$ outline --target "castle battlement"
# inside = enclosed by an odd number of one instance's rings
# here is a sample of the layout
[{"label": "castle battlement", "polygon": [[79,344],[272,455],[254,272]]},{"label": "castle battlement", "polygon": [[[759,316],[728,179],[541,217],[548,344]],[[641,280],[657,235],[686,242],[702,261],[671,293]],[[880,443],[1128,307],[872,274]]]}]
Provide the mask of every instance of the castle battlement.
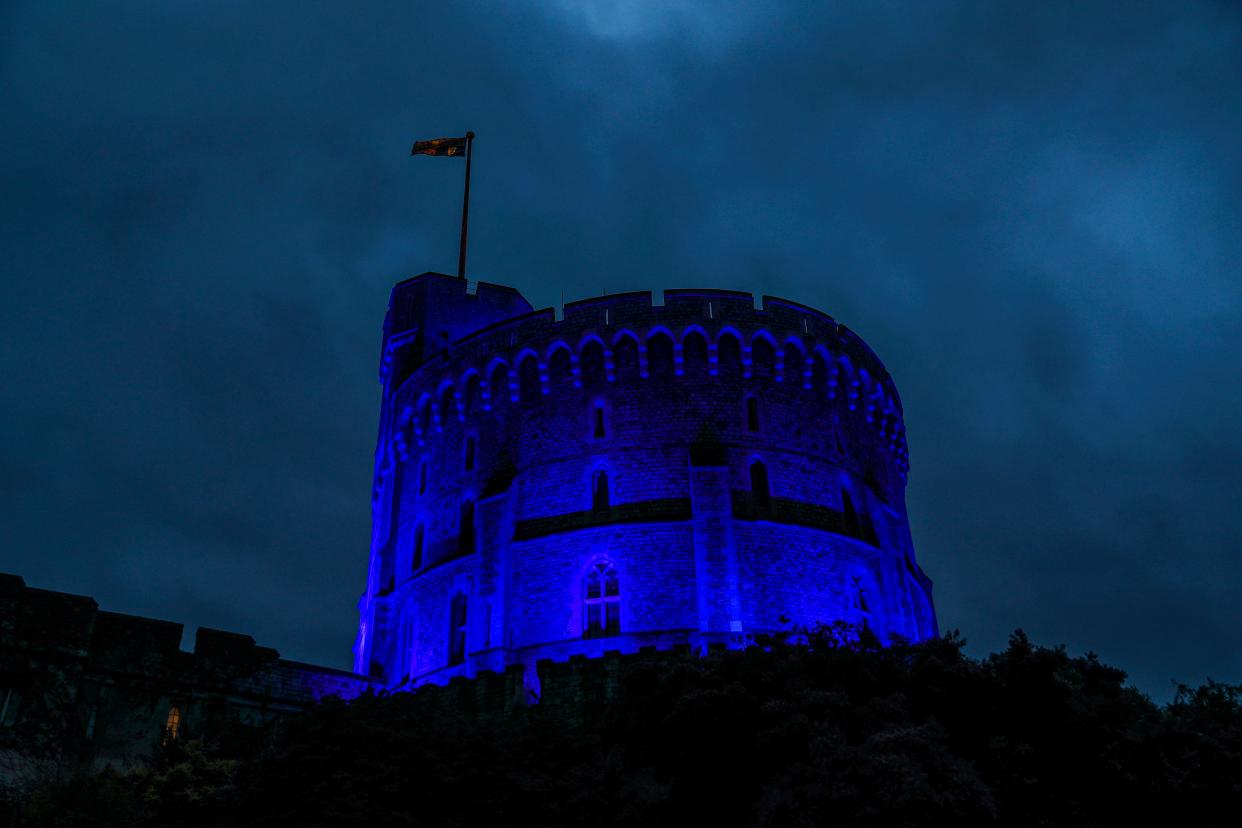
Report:
[{"label": "castle battlement", "polygon": [[375,473],[371,559],[354,666],[397,685],[597,651],[602,640],[626,650],[652,643],[693,646],[738,641],[776,628],[783,614],[803,622],[849,620],[916,639],[935,632],[929,581],[916,564],[903,504],[908,458],[902,405],[891,375],[862,338],[827,314],[786,299],[725,290],[685,289],[608,295],[568,303],[561,312],[534,309],[514,290],[427,273],[395,287],[385,328],[382,414]]}]

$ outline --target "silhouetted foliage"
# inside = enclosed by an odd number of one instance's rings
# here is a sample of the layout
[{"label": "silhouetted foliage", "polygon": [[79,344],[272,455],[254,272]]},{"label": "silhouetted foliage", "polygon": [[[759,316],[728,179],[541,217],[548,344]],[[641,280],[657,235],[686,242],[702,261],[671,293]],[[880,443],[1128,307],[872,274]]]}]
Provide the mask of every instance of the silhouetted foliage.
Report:
[{"label": "silhouetted foliage", "polygon": [[24,825],[578,825],[913,826],[917,825],[1098,826],[1132,823],[1233,824],[1242,804],[1242,687],[1213,683],[1183,688],[1162,708],[1125,683],[1125,674],[1095,658],[1034,645],[1019,631],[1004,651],[980,660],[966,657],[960,636],[883,647],[869,632],[838,625],[701,657],[665,653],[626,660],[609,705],[517,707],[506,713],[470,714],[436,702],[423,693],[365,696],[349,704],[333,699],[272,729],[262,747],[185,745],[143,771],[80,777],[35,791],[12,821]]}]

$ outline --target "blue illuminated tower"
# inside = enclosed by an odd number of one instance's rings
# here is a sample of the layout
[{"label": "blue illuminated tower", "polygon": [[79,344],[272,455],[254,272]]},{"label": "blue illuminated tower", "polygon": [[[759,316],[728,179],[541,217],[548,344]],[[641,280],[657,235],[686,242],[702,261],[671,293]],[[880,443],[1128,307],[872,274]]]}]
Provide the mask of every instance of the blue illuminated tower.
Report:
[{"label": "blue illuminated tower", "polygon": [[836,619],[867,625],[878,634],[921,639],[937,634],[930,582],[916,562],[903,500],[908,468],[904,421],[897,391],[882,363],[857,335],[819,311],[785,300],[726,291],[670,289],[658,305],[647,292],[608,296],[565,305],[563,320],[551,310],[536,311],[512,288],[426,273],[394,287],[386,320],[380,373],[383,395],[376,456],[370,565],[355,650],[355,668],[400,687],[584,653],[679,645],[744,645],[753,635]]}]

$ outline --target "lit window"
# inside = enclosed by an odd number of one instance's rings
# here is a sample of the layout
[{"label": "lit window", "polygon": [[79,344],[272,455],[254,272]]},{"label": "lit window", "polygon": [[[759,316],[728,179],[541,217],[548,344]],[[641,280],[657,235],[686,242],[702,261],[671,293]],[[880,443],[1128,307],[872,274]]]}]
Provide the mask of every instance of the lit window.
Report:
[{"label": "lit window", "polygon": [[467,597],[461,593],[457,593],[452,599],[450,607],[449,656],[449,666],[464,663],[466,648],[467,612]]},{"label": "lit window", "polygon": [[754,461],[750,466],[750,478],[752,502],[757,511],[765,511],[770,508],[771,502],[767,468],[761,461]]},{"label": "lit window", "polygon": [[760,428],[759,421],[759,406],[757,397],[752,396],[747,398],[746,402],[747,416],[747,429],[751,432],[759,432]]},{"label": "lit window", "polygon": [[412,559],[412,570],[417,570],[421,567],[423,555],[425,533],[424,526],[420,524],[415,531]]},{"label": "lit window", "polygon": [[592,479],[592,507],[595,512],[605,512],[609,510],[610,504],[609,482],[607,472],[601,469],[594,472]]},{"label": "lit window", "polygon": [[167,741],[174,741],[178,738],[181,721],[181,713],[177,705],[171,706],[167,715],[164,731]]},{"label": "lit window", "polygon": [[585,575],[583,588],[584,604],[584,638],[590,639],[616,636],[620,634],[619,600],[619,582],[615,565],[608,561],[599,561],[591,566]]},{"label": "lit window", "polygon": [[475,450],[476,446],[475,439],[472,437],[467,439],[465,450],[465,470],[470,471],[474,469],[475,461]]}]

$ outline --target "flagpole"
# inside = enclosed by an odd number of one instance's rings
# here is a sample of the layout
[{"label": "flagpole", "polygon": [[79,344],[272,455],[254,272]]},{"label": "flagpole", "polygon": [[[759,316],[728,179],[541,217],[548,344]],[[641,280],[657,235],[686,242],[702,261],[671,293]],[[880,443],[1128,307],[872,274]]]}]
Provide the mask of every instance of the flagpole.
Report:
[{"label": "flagpole", "polygon": [[474,134],[471,130],[466,135],[466,163],[460,243],[458,277],[464,279],[465,275],[466,249],[467,241],[468,212],[470,188],[472,145]]}]

